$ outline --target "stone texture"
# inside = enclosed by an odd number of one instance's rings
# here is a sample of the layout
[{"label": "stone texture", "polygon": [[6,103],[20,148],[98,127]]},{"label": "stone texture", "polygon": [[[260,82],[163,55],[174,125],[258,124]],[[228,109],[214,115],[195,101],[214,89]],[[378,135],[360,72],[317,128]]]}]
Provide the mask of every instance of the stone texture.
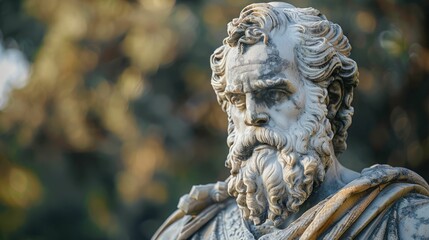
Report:
[{"label": "stone texture", "polygon": [[352,106],[353,90],[358,84],[357,64],[349,57],[351,47],[340,26],[329,21],[318,10],[311,8],[296,8],[287,3],[274,2],[248,5],[239,16],[228,24],[228,36],[211,57],[212,77],[211,82],[223,110],[227,113],[229,125],[227,141],[230,151],[225,162],[231,174],[227,180],[212,184],[195,186],[190,193],[181,198],[177,210],[158,230],[152,239],[415,239],[429,239],[429,187],[425,180],[410,170],[382,165],[377,165],[357,173],[342,166],[336,157],[346,149],[347,132],[354,111]]}]

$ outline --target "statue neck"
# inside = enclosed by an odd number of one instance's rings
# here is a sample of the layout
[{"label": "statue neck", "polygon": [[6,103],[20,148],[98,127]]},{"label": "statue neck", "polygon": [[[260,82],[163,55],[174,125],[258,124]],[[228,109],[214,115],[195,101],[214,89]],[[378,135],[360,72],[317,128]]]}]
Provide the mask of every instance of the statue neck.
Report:
[{"label": "statue neck", "polygon": [[307,201],[315,203],[313,205],[317,204],[317,203],[334,193],[338,191],[350,182],[359,177],[360,174],[341,165],[341,164],[334,155],[332,158],[331,165],[327,169],[325,174],[325,178],[323,182],[313,190],[313,192]]}]

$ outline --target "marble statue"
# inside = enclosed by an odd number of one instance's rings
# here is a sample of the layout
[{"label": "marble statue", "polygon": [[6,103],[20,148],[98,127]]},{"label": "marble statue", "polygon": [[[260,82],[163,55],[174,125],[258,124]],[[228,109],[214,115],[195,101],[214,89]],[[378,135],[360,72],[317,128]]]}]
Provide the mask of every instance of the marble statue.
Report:
[{"label": "marble statue", "polygon": [[410,170],[383,165],[376,165],[357,173],[342,166],[336,158],[346,149],[347,130],[351,124],[354,110],[351,105],[354,89],[358,83],[358,71],[356,63],[350,58],[351,47],[340,26],[331,22],[315,8],[297,8],[287,3],[274,2],[252,4],[243,9],[239,17],[232,20],[228,25],[228,35],[211,57],[212,76],[211,83],[223,110],[227,113],[229,125],[227,143],[230,149],[225,164],[230,170],[230,178],[214,184],[194,186],[190,193],[180,199],[177,211],[170,216],[154,235],[153,239],[429,239],[429,187],[425,180]]}]

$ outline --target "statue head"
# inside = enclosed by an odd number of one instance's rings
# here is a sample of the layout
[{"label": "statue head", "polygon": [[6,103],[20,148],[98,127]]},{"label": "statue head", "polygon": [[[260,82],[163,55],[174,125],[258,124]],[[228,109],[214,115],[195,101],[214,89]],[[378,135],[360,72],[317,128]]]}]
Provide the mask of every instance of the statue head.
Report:
[{"label": "statue head", "polygon": [[351,123],[353,112],[352,102],[353,90],[358,84],[357,64],[349,58],[351,47],[340,26],[329,21],[318,10],[311,8],[296,8],[289,4],[274,2],[268,3],[252,4],[243,9],[239,17],[232,20],[228,25],[228,35],[221,46],[211,56],[212,77],[211,82],[221,106],[228,116],[228,144],[230,151],[226,161],[226,166],[231,169],[231,176],[228,181],[228,193],[235,197],[244,217],[258,224],[270,219],[276,224],[280,224],[289,214],[298,210],[300,205],[310,196],[314,187],[323,181],[326,171],[339,154],[346,149],[347,130]]}]

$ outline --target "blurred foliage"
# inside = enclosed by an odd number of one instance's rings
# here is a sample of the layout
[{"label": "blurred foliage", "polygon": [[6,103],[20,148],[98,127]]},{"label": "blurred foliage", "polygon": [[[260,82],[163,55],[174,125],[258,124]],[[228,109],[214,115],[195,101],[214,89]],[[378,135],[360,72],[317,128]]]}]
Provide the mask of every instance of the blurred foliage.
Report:
[{"label": "blurred foliage", "polygon": [[[250,1],[216,0],[184,1],[162,0],[0,0],[0,29],[5,47],[20,49],[32,63],[31,76],[26,87],[13,92],[5,109],[0,112],[0,239],[149,239],[155,230],[175,207],[179,196],[187,192],[192,184],[213,182],[226,177],[229,172],[222,166],[226,155],[226,118],[217,105],[210,83],[209,56],[226,35],[226,25]],[[429,161],[429,34],[429,2],[422,0],[355,0],[339,1],[293,0],[292,4],[301,7],[312,6],[319,9],[332,21],[340,24],[354,47],[352,55],[360,67],[360,85],[355,95],[355,118],[349,133],[349,149],[341,158],[343,164],[357,171],[374,163],[384,163],[411,168],[429,180],[429,169],[424,167]]]}]

